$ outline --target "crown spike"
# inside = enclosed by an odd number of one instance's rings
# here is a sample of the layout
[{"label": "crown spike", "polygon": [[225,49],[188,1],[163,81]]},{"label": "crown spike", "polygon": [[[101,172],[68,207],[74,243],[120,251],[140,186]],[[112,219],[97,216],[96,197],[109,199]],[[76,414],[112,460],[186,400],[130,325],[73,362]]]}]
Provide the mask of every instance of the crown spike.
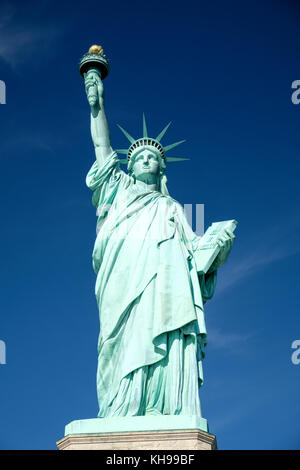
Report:
[{"label": "crown spike", "polygon": [[132,145],[135,141],[135,139],[125,130],[118,124],[117,125],[122,132],[127,138]]},{"label": "crown spike", "polygon": [[147,125],[146,124],[145,114],[143,112],[143,137],[146,138],[148,137]]},{"label": "crown spike", "polygon": [[159,143],[160,141],[168,129],[172,122],[171,120],[164,128],[156,138],[156,139]]},{"label": "crown spike", "polygon": [[190,158],[173,157],[166,157],[166,161],[168,162],[172,162],[183,161],[190,160]]},{"label": "crown spike", "polygon": [[183,141],[176,142],[167,146],[164,147],[164,151],[166,152],[171,149],[183,143],[184,141],[185,143],[185,140],[181,140]]},{"label": "crown spike", "polygon": [[128,149],[117,149],[116,152],[118,153],[127,155],[128,151]]}]

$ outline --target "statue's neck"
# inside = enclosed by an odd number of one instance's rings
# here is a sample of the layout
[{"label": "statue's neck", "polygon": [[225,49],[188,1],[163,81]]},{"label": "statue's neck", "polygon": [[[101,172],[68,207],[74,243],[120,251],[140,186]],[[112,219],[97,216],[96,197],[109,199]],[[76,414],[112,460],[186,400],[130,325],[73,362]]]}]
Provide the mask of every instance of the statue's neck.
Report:
[{"label": "statue's neck", "polygon": [[145,188],[145,185],[149,191],[158,191],[159,189],[159,185],[158,181],[154,182],[153,181],[149,181],[142,179],[144,180],[139,180],[135,178],[135,183],[136,185],[142,187],[140,188]]}]

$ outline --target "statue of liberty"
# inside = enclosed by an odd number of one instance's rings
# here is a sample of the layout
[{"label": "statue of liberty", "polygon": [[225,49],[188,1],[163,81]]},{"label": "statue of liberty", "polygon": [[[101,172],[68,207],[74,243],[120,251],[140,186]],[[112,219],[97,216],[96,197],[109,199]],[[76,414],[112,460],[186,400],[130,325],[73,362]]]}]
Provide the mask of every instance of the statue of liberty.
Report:
[{"label": "statue of liberty", "polygon": [[[206,332],[203,304],[214,295],[217,269],[226,261],[234,239],[232,224],[219,233],[215,246],[219,249],[208,269],[200,269],[199,264],[205,255],[205,249],[201,248],[201,238],[194,233],[188,223],[182,206],[168,194],[166,174],[167,164],[182,159],[166,156],[167,152],[181,143],[177,142],[166,146],[161,143],[169,124],[154,138],[149,136],[146,121],[143,114],[143,136],[136,139],[119,126],[130,143],[129,148],[116,151],[112,148],[104,107],[103,84],[104,73],[99,68],[90,66],[84,74],[85,87],[91,111],[91,134],[95,150],[96,159],[87,175],[87,185],[94,192],[92,201],[97,210],[97,235],[93,252],[93,266],[97,276],[95,290],[100,318],[100,331],[98,345],[97,389],[99,405],[98,418],[157,415],[174,415],[201,416],[199,389],[203,382],[202,363],[205,354]],[[93,46],[89,51],[91,55],[105,61],[101,46]],[[125,161],[118,158],[118,153],[127,154]],[[127,163],[127,173],[121,169],[121,163]],[[212,248],[210,244],[203,248]]]}]

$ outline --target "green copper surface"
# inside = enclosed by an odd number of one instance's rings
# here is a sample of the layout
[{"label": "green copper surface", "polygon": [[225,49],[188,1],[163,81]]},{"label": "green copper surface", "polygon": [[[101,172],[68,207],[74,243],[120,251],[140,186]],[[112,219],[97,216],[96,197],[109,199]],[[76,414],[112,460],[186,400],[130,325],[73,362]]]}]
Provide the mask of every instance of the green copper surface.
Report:
[{"label": "green copper surface", "polygon": [[[96,158],[86,177],[87,186],[93,191],[93,203],[97,210],[97,235],[93,252],[93,265],[96,275],[95,293],[100,317],[100,331],[98,345],[97,389],[99,406],[98,419],[71,422],[66,428],[66,433],[89,432],[113,432],[158,429],[188,429],[195,428],[207,431],[207,422],[201,415],[199,388],[203,382],[202,362],[205,356],[206,334],[204,303],[213,297],[216,284],[217,269],[226,261],[234,239],[233,231],[236,223],[226,221],[218,224],[218,230],[214,227],[201,246],[201,239],[192,230],[187,220],[182,206],[169,195],[167,187],[165,151],[179,145],[182,141],[162,147],[158,142],[168,129],[169,124],[161,131],[156,140],[148,138],[148,128],[143,114],[143,141],[133,148],[127,173],[120,169],[120,161],[116,152],[112,149],[104,107],[103,86],[100,73],[91,68],[84,76],[86,91],[91,111],[91,132]],[[126,131],[119,126],[133,147],[137,141]],[[176,161],[183,160],[179,157],[169,157]]]}]

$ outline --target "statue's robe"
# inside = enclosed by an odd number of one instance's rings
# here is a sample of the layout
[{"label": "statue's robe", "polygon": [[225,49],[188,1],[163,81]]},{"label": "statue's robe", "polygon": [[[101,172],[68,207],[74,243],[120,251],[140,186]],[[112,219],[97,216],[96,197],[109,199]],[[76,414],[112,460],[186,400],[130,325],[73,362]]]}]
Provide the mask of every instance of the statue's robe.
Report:
[{"label": "statue's robe", "polygon": [[97,276],[95,290],[100,316],[100,330],[98,346],[97,390],[99,403],[99,417],[154,414],[175,414],[200,415],[199,387],[202,383],[202,365],[206,336],[203,303],[213,295],[216,279],[215,272],[205,276],[198,276],[194,255],[199,239],[193,232],[186,219],[182,206],[169,196],[153,190],[120,169],[117,156],[114,152],[100,167],[96,160],[87,176],[87,185],[94,191],[93,203],[98,209],[97,236],[93,252],[93,266]]}]

